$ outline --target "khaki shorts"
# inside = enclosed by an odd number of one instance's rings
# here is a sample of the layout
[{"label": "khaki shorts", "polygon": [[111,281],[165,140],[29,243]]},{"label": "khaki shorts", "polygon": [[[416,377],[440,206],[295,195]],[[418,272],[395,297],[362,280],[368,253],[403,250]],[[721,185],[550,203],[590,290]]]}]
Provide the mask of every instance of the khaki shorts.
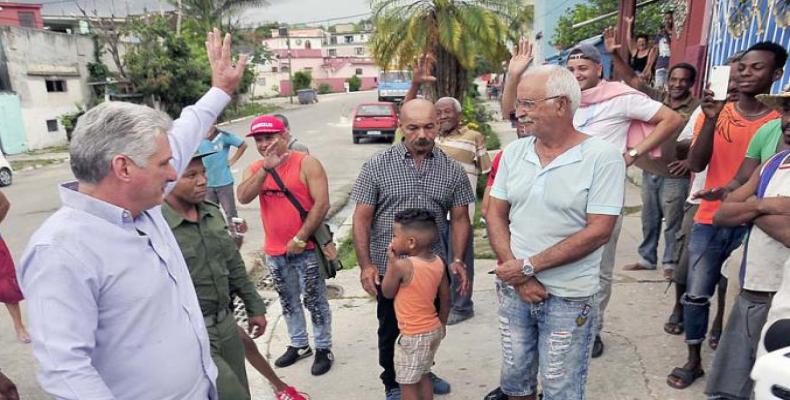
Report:
[{"label": "khaki shorts", "polygon": [[396,381],[400,384],[414,384],[418,383],[422,376],[429,373],[433,364],[435,354],[444,335],[444,328],[440,327],[430,332],[416,335],[405,335],[401,334],[397,339],[394,357],[394,364],[396,377]]}]

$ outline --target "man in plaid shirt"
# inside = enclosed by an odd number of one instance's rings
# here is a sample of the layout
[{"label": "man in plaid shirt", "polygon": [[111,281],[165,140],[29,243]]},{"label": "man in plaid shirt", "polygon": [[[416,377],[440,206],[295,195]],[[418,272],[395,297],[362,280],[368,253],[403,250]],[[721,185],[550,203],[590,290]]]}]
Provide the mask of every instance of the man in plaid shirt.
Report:
[{"label": "man in plaid shirt", "polygon": [[[446,215],[450,212],[451,244],[452,254],[447,254],[446,245],[442,239],[433,244],[433,251],[443,258],[449,269],[460,281],[459,294],[464,295],[469,287],[464,259],[464,253],[471,228],[467,207],[476,200],[463,168],[433,145],[439,129],[435,107],[431,102],[417,98],[402,105],[400,127],[404,134],[404,141],[377,155],[364,164],[353,188],[351,196],[356,203],[353,219],[353,232],[356,255],[361,269],[361,284],[367,292],[377,297],[379,363],[384,369],[381,378],[385,386],[387,399],[400,399],[400,391],[395,378],[393,359],[395,341],[399,332],[393,301],[383,297],[380,290],[380,283],[386,269],[387,260],[386,251],[392,239],[392,224],[396,213],[409,208],[424,208],[432,213],[440,230],[444,230],[447,223]],[[448,384],[433,374],[434,393],[448,393],[450,389]]]}]

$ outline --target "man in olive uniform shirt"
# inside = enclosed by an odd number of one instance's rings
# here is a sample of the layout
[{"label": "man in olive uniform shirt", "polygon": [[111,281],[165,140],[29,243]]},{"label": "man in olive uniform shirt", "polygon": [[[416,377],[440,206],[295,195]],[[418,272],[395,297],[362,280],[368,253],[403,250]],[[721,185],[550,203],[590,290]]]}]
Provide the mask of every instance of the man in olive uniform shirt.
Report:
[{"label": "man in olive uniform shirt", "polygon": [[220,399],[249,400],[250,396],[245,367],[245,352],[231,308],[231,295],[235,294],[242,299],[249,315],[249,331],[253,338],[260,336],[266,327],[265,306],[253,284],[249,281],[243,261],[227,229],[225,219],[218,205],[204,201],[206,193],[206,175],[201,159],[214,151],[195,155],[174,188],[166,198],[162,210],[183,254],[195,287],[210,341],[212,358],[218,369],[217,385]]}]

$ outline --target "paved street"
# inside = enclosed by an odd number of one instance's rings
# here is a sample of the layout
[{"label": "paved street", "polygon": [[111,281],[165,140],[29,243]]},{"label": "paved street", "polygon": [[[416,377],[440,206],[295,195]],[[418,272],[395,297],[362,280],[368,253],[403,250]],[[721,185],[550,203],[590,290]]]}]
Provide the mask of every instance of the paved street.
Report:
[{"label": "paved street", "polygon": [[[327,171],[333,202],[339,202],[348,191],[362,163],[374,153],[387,147],[386,142],[375,142],[353,145],[351,139],[351,117],[355,106],[361,102],[376,101],[376,92],[371,91],[321,96],[318,104],[293,107],[281,112],[289,118],[293,134],[311,149],[312,153],[322,161]],[[73,179],[68,163],[15,174],[12,186],[2,189],[11,202],[12,206],[8,216],[0,226],[0,230],[17,262],[20,258],[29,238],[42,222],[57,209],[60,203],[57,194],[57,183]],[[22,398],[34,400],[47,398],[36,385],[30,346],[21,344],[16,341],[11,322],[6,310],[0,310],[0,369],[13,378],[20,387]],[[239,214],[250,222],[250,231],[242,251],[248,254],[258,249],[261,245],[262,232],[257,200],[249,205],[240,207]],[[242,169],[259,157],[251,139],[247,139],[249,148],[234,170],[237,182],[241,179]],[[248,132],[249,118],[223,127],[228,130],[242,136]]]}]

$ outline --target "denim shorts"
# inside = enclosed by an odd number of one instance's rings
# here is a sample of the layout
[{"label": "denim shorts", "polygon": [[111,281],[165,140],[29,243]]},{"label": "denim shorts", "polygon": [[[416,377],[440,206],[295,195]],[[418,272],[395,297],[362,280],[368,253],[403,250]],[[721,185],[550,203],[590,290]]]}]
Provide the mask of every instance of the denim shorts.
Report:
[{"label": "denim shorts", "polygon": [[579,298],[567,298],[551,296],[543,302],[532,304],[523,301],[513,287],[497,280],[498,311],[503,359],[501,371],[501,389],[508,396],[526,396],[536,393],[539,372],[541,378],[544,400],[585,400],[587,374],[594,338],[598,310],[596,295]]}]

